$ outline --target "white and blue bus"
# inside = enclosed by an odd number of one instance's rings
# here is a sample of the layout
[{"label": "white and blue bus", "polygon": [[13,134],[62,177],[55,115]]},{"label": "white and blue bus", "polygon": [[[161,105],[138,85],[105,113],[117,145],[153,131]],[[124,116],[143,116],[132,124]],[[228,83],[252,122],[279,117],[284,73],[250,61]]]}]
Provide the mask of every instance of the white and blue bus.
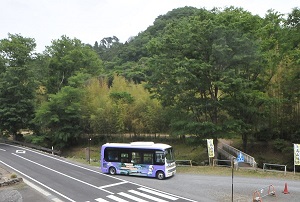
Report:
[{"label": "white and blue bus", "polygon": [[142,176],[153,177],[159,179],[163,179],[175,175],[176,171],[175,159],[174,157],[173,148],[169,145],[160,143],[148,142],[134,142],[130,143],[107,143],[101,146],[101,168],[103,173],[108,173],[112,175],[116,174],[120,174]]}]

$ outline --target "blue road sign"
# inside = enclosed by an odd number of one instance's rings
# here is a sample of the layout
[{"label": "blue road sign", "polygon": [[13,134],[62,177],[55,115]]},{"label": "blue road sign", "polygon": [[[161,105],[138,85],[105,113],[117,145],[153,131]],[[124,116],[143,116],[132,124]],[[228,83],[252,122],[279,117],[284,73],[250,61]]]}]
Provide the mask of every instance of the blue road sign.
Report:
[{"label": "blue road sign", "polygon": [[241,151],[237,157],[237,162],[244,162],[244,157]]}]

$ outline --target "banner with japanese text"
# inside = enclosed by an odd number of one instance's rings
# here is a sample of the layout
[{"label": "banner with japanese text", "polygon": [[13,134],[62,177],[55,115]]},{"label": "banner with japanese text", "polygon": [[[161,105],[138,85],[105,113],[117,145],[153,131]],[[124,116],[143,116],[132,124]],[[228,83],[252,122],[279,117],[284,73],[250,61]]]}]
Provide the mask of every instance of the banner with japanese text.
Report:
[{"label": "banner with japanese text", "polygon": [[300,144],[294,144],[294,165],[300,165]]},{"label": "banner with japanese text", "polygon": [[208,154],[209,157],[214,157],[215,156],[214,152],[214,148],[213,139],[207,139]]}]

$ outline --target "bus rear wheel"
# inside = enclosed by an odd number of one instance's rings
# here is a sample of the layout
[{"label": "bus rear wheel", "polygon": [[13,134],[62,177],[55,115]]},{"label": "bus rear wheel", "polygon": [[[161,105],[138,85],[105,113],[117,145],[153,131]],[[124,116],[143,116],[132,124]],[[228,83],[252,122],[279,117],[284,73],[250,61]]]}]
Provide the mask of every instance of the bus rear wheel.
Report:
[{"label": "bus rear wheel", "polygon": [[163,171],[158,171],[156,174],[157,179],[162,180],[165,178],[165,175]]},{"label": "bus rear wheel", "polygon": [[114,175],[116,174],[116,170],[115,167],[110,167],[109,170],[109,174]]}]

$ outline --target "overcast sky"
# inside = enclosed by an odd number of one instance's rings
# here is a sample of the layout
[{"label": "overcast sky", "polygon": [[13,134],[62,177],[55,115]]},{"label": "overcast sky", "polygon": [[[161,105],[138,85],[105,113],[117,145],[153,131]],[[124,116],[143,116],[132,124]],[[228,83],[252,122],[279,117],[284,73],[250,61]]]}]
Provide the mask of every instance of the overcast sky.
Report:
[{"label": "overcast sky", "polygon": [[159,15],[163,15],[175,8],[187,6],[192,6],[198,8],[205,8],[209,10],[216,6],[222,8],[229,6],[241,7],[253,14],[257,14],[263,17],[270,8],[283,14],[290,13],[294,7],[300,7],[300,0],[0,0],[0,39],[7,38],[8,33],[15,34],[20,34],[24,37],[35,38],[37,45],[37,51],[42,52],[46,46],[50,46],[53,39],[59,39],[63,35],[73,38],[79,39],[84,43],[88,43],[94,45],[94,41],[99,41],[105,37],[114,36],[118,37],[121,42],[125,42],[129,37],[138,35],[138,33],[146,30],[148,26],[152,25],[154,21]]}]

